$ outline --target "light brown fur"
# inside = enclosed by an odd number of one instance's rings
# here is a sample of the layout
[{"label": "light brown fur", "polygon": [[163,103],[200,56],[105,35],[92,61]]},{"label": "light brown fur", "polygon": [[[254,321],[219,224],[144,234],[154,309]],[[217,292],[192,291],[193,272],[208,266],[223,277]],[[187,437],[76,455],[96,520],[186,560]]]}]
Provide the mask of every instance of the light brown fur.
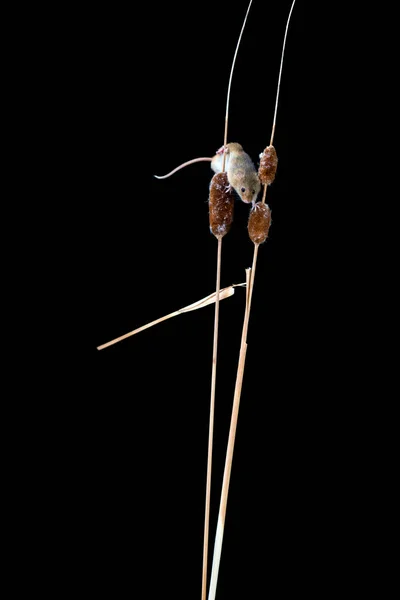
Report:
[{"label": "light brown fur", "polygon": [[[225,169],[227,173],[229,183],[240,197],[243,202],[248,203],[255,202],[259,193],[261,186],[255,167],[251,159],[240,144],[236,143],[228,143],[225,150],[226,155],[225,160]],[[222,170],[223,156],[223,152],[218,153],[212,158],[211,168],[217,173]]]}]

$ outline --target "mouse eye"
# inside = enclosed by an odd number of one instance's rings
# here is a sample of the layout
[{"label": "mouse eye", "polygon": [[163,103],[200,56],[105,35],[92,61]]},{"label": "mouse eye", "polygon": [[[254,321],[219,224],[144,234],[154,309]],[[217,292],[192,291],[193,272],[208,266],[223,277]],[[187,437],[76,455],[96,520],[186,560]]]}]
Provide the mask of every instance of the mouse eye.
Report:
[{"label": "mouse eye", "polygon": [[255,194],[255,190],[253,188],[252,192],[253,196]]},{"label": "mouse eye", "polygon": [[241,189],[242,194],[243,193],[247,190],[243,187]]}]

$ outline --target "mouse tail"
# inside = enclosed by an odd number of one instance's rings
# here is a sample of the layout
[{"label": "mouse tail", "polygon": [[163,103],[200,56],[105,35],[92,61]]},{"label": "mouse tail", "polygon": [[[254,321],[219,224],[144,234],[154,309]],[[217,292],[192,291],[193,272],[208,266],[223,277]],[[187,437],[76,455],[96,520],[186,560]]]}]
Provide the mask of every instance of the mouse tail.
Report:
[{"label": "mouse tail", "polygon": [[169,177],[181,169],[189,165],[199,162],[207,161],[208,162],[212,162],[213,159],[208,157],[202,157],[194,159],[193,159],[182,164],[177,167],[173,170],[167,174],[163,176],[161,176],[153,175],[158,179],[164,179]]}]

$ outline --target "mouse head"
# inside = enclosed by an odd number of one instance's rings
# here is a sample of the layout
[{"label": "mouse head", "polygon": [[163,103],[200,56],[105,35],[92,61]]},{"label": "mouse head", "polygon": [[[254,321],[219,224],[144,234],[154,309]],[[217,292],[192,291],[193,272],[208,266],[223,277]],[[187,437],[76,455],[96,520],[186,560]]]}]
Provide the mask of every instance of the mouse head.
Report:
[{"label": "mouse head", "polygon": [[227,151],[227,153],[242,152],[243,152],[243,147],[238,143],[228,143],[226,147]]},{"label": "mouse head", "polygon": [[247,173],[244,171],[238,174],[235,189],[238,194],[243,202],[248,203],[252,203],[254,204],[261,189],[261,185],[256,172]]}]

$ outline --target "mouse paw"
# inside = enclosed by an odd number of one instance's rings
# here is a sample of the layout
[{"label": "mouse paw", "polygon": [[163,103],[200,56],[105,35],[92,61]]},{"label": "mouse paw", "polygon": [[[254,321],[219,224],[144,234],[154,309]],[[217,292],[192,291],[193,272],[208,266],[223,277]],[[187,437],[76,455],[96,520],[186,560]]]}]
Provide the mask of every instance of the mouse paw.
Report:
[{"label": "mouse paw", "polygon": [[220,155],[224,154],[225,150],[227,153],[227,148],[224,147],[226,146],[221,146],[216,152],[216,154],[220,154]]}]

